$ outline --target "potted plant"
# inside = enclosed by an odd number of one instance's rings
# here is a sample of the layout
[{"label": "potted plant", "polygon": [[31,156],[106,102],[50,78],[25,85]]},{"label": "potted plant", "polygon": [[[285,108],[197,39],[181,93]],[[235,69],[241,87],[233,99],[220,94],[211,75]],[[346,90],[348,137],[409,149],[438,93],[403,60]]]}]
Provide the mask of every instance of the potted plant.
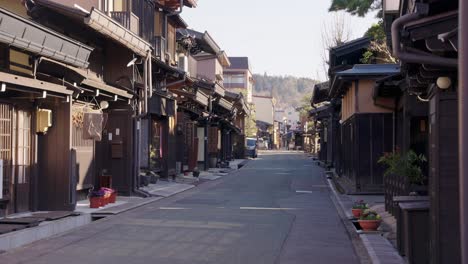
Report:
[{"label": "potted plant", "polygon": [[158,181],[160,177],[159,175],[152,171],[149,171],[150,180],[150,184],[157,184]]},{"label": "potted plant", "polygon": [[101,190],[102,191],[104,192],[104,198],[103,196],[104,201],[104,205],[108,204],[109,203],[115,203],[116,199],[116,193],[114,189],[102,187]]},{"label": "potted plant", "polygon": [[380,225],[382,220],[381,221],[381,216],[376,212],[372,210],[366,209],[368,210],[364,210],[359,219],[358,222],[361,227],[364,231],[376,231]]},{"label": "potted plant", "polygon": [[112,191],[109,201],[111,203],[115,203],[117,198],[117,194],[116,190],[111,189],[113,190]]},{"label": "potted plant", "polygon": [[146,172],[141,172],[140,175],[140,184],[143,188],[143,186],[148,186],[150,182],[150,176],[148,176]]},{"label": "potted plant", "polygon": [[200,174],[200,172],[198,168],[199,167],[195,167],[193,171],[193,177],[198,178]]},{"label": "potted plant", "polygon": [[421,154],[417,154],[412,150],[407,151],[405,154],[401,154],[398,149],[391,153],[385,153],[380,159],[379,157],[378,163],[384,164],[387,167],[384,173],[384,176],[387,177],[391,175],[398,175],[407,177],[409,183],[411,188],[412,192],[423,192],[426,188],[421,186],[426,186],[427,177],[423,173],[422,166],[427,160],[425,156]]},{"label": "potted plant", "polygon": [[102,206],[103,206],[103,202],[104,192],[101,190],[97,191],[90,191],[89,195],[90,207],[91,208],[98,208]]},{"label": "potted plant", "polygon": [[364,210],[368,209],[368,205],[362,200],[361,200],[354,202],[352,209],[352,213],[355,218],[359,218]]}]

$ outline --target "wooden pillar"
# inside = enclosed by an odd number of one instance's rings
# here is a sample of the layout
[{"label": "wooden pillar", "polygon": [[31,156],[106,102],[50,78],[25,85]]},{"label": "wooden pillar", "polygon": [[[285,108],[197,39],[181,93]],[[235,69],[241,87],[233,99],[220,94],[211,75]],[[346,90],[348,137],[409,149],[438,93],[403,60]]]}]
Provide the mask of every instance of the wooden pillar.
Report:
[{"label": "wooden pillar", "polygon": [[437,89],[434,96],[430,100],[429,116],[430,124],[429,147],[430,145],[429,165],[430,213],[430,241],[431,263],[435,264],[456,263],[460,263],[459,195],[458,164],[458,150],[457,95],[455,91],[444,91]]}]

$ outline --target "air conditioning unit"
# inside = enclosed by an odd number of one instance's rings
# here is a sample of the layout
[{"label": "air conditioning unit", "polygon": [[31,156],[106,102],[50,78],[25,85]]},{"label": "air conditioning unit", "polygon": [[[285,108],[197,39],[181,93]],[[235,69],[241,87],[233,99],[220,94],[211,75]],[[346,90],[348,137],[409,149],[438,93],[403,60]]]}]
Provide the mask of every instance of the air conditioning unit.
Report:
[{"label": "air conditioning unit", "polygon": [[46,109],[38,109],[36,112],[36,133],[46,133],[48,130],[52,125],[52,110]]}]

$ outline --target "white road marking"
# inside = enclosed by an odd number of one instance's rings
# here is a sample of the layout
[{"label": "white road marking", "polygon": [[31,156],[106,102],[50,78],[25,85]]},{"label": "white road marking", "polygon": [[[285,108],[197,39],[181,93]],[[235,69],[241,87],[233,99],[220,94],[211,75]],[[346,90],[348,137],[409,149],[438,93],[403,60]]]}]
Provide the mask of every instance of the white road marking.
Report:
[{"label": "white road marking", "polygon": [[240,210],[298,210],[298,208],[276,208],[260,207],[240,207]]},{"label": "white road marking", "polygon": [[190,210],[190,208],[176,207],[161,207],[158,209],[163,210]]},{"label": "white road marking", "polygon": [[302,190],[296,190],[296,193],[314,193],[312,191]]}]

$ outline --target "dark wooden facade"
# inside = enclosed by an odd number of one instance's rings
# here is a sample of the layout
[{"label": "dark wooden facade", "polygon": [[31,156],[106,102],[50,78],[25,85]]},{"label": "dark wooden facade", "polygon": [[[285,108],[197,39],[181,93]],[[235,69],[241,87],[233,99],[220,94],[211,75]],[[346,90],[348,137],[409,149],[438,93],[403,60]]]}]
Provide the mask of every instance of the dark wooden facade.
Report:
[{"label": "dark wooden facade", "polygon": [[[422,139],[426,136],[429,161],[428,165],[430,207],[429,212],[429,241],[430,263],[461,263],[460,231],[459,227],[467,223],[460,223],[459,196],[461,190],[459,182],[458,145],[458,123],[457,107],[458,103],[457,92],[458,88],[457,72],[458,64],[458,31],[454,28],[460,28],[458,14],[458,7],[459,1],[454,0],[444,1],[402,1],[398,13],[384,13],[386,24],[387,35],[392,37],[390,47],[405,69],[403,75],[407,84],[406,92],[411,95],[419,95],[419,99],[428,101],[426,109],[427,120],[424,115],[413,119],[412,123],[428,122],[428,131],[410,139],[408,135],[403,137],[412,142],[403,144],[407,146],[417,143],[412,147],[421,149],[425,147]],[[439,87],[438,78],[446,76],[451,82],[446,86]],[[448,32],[453,32],[453,34],[444,34]]]},{"label": "dark wooden facade", "polygon": [[352,190],[356,192],[382,192],[383,188],[383,166],[376,162],[385,152],[392,152],[393,122],[392,114],[356,114],[341,125],[341,133],[340,152],[342,157],[340,169],[341,173],[340,175],[344,177],[348,180]]}]

